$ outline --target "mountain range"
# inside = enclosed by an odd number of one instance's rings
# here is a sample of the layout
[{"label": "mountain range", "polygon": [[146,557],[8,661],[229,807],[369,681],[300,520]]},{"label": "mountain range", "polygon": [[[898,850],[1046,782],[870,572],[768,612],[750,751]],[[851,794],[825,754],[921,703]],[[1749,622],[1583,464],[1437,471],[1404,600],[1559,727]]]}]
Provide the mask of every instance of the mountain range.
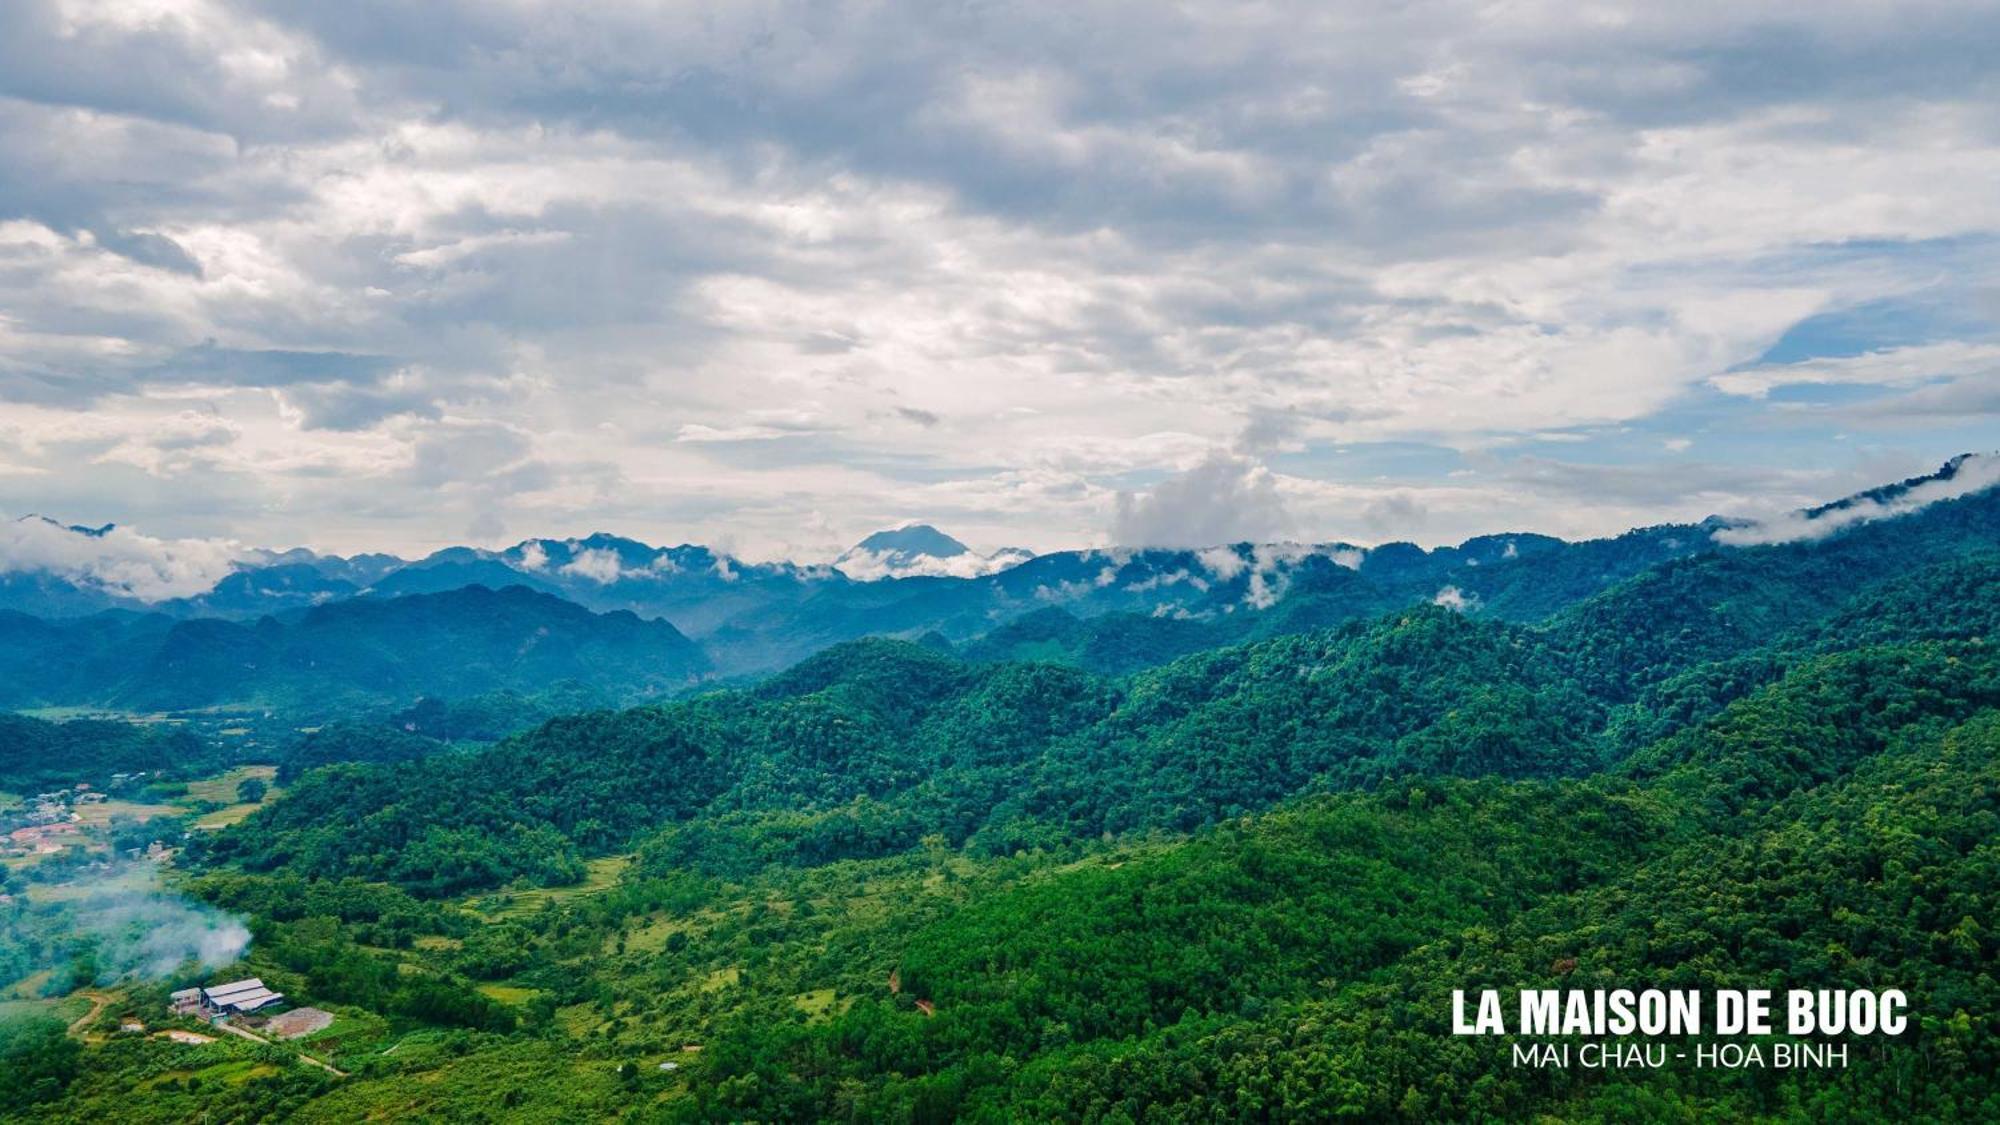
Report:
[{"label": "mountain range", "polygon": [[[1300,632],[1423,602],[1508,621],[1535,622],[1660,564],[1702,556],[1719,557],[1936,515],[1940,507],[1992,509],[1999,458],[1966,454],[1929,473],[1763,524],[1719,519],[1638,529],[1611,538],[1574,542],[1528,532],[1480,536],[1453,546],[1241,543],[1198,549],[1108,549],[981,555],[927,524],[872,534],[830,565],[750,563],[696,544],[663,547],[602,533],[579,539],[531,539],[499,551],[453,546],[420,559],[323,555],[302,549],[250,552],[203,592],[145,601],[101,574],[46,564],[0,573],[0,667],[12,671],[11,705],[86,705],[164,708],[363,694],[406,703],[421,695],[476,694],[580,677],[613,699],[640,698],[774,671],[841,642],[874,635],[922,639],[978,659],[1053,658],[1116,675],[1218,644]],[[43,522],[32,530],[81,556],[116,537],[116,529]],[[446,677],[423,656],[468,644],[483,655]],[[502,614],[527,631],[480,628],[480,614]]]}]

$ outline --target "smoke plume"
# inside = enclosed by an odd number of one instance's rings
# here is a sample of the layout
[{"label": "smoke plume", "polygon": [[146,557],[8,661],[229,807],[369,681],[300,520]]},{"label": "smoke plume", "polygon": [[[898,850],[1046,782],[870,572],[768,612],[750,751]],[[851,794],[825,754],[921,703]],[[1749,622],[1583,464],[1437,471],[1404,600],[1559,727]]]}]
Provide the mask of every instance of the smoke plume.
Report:
[{"label": "smoke plume", "polygon": [[46,946],[57,950],[93,947],[98,984],[125,979],[159,979],[173,975],[191,962],[209,970],[233,963],[248,949],[252,934],[241,918],[178,894],[163,885],[157,870],[151,863],[135,863],[92,874],[73,889],[63,909],[42,913],[37,921],[53,940]]}]

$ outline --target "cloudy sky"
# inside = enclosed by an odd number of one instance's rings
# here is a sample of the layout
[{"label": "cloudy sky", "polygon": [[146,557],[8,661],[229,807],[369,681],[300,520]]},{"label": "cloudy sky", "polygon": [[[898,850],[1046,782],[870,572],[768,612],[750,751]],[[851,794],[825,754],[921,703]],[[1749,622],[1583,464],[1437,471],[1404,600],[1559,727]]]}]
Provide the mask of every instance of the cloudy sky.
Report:
[{"label": "cloudy sky", "polygon": [[140,0],[8,0],[0,5],[0,511],[263,544],[405,551],[607,529],[655,542],[706,541],[752,556],[825,557],[876,527],[921,517],[982,548],[1285,538],[1438,542],[1510,527],[1583,535],[1717,512],[1762,515],[1933,467],[1952,453],[2000,445],[2000,5],[1982,2],[1370,3],[624,3]]}]

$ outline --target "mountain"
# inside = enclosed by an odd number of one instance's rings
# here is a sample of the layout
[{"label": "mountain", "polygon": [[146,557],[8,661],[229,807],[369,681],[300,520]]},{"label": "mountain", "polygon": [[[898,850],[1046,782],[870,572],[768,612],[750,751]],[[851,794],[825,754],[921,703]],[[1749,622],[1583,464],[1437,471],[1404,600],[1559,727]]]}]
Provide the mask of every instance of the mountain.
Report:
[{"label": "mountain", "polygon": [[239,570],[221,579],[208,593],[158,604],[155,609],[175,616],[240,618],[251,617],[352,597],[361,591],[354,582],[329,575],[325,568],[306,562],[289,562]]},{"label": "mountain", "polygon": [[845,576],[827,567],[810,567],[787,563],[750,563],[696,544],[657,547],[628,538],[599,533],[578,540],[535,539],[522,542],[497,557],[531,580],[561,591],[563,596],[597,610],[625,609],[642,615],[664,617],[697,638],[706,637],[738,615],[790,606],[822,589],[849,584]]},{"label": "mountain", "polygon": [[453,547],[436,552],[422,559],[394,569],[374,581],[366,592],[379,597],[441,593],[476,585],[498,588],[520,586],[548,593],[556,593],[556,586],[532,574],[522,572],[494,553],[466,547]]},{"label": "mountain", "polygon": [[972,578],[1006,569],[1033,558],[1033,553],[1019,548],[1006,548],[991,555],[979,555],[954,538],[927,524],[913,524],[873,533],[841,555],[832,565],[848,577],[863,581],[921,576]]},{"label": "mountain", "polygon": [[[1671,559],[1530,625],[1467,612],[1462,605],[1405,604],[1336,625],[1238,643],[1224,633],[1131,633],[1169,661],[1129,661],[1117,678],[1044,661],[1092,653],[1073,616],[1032,614],[992,634],[998,662],[971,662],[903,641],[865,640],[829,648],[744,693],[711,693],[688,702],[560,720],[487,752],[389,775],[334,779],[289,807],[286,832],[348,822],[333,806],[365,807],[377,800],[418,809],[455,791],[496,809],[518,809],[528,793],[542,796],[543,826],[573,841],[586,823],[595,848],[710,810],[789,812],[867,801],[867,826],[828,827],[829,837],[703,839],[704,857],[805,848],[822,861],[911,846],[926,832],[995,855],[1108,833],[1191,830],[1316,789],[1366,787],[1394,775],[1543,777],[1588,774],[1616,762],[1658,761],[1658,744],[1837,652],[1900,648],[1971,697],[2000,700],[2000,675],[1976,625],[2000,615],[2000,497],[1989,494],[1939,504],[1905,521],[1868,524],[1828,540]],[[323,874],[399,879],[384,843],[345,829],[306,848],[332,864]],[[485,856],[475,868],[504,879],[509,860]],[[1859,657],[1839,675],[1866,678],[1872,657]]]},{"label": "mountain", "polygon": [[0,613],[0,700],[9,705],[102,705],[137,710],[175,710],[226,705],[276,708],[301,719],[356,707],[407,705],[425,697],[461,698],[506,690],[533,693],[556,681],[581,680],[615,700],[629,701],[672,694],[697,684],[709,673],[709,663],[696,645],[670,624],[619,610],[601,614],[519,585],[497,590],[475,585],[432,594],[352,598],[245,622],[213,618],[177,620],[162,614],[105,614],[67,622]]},{"label": "mountain", "polygon": [[[42,569],[0,573],[0,606],[52,619],[116,609],[241,621],[347,599],[440,593],[472,586],[524,586],[602,613],[621,611],[670,622],[703,648],[715,674],[730,678],[765,675],[831,646],[866,636],[936,637],[961,646],[1027,615],[1054,608],[1085,624],[1062,632],[1062,645],[1097,670],[1123,672],[1200,647],[1331,626],[1398,606],[1433,602],[1514,622],[1536,622],[1668,561],[1822,539],[1922,518],[1935,505],[1990,495],[2000,476],[2000,459],[1968,454],[1927,475],[1770,521],[1711,520],[1638,529],[1614,537],[1573,543],[1533,533],[1496,533],[1429,550],[1410,543],[1238,543],[1198,549],[1104,549],[982,556],[928,524],[876,532],[828,566],[747,562],[699,545],[664,547],[603,533],[575,539],[529,539],[501,552],[454,546],[410,563],[384,556],[325,557],[306,552],[251,552],[205,593],[149,603],[85,579]],[[1203,628],[1142,625],[1131,616],[1193,622]],[[1005,637],[978,650],[982,658],[1007,659]],[[1053,636],[1030,642],[1048,654]]]}]

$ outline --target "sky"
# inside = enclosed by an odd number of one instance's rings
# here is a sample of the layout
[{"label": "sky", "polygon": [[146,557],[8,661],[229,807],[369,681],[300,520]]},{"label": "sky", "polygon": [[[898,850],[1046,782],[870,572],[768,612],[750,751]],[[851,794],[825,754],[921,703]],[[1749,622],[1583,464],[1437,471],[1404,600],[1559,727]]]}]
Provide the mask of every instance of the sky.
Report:
[{"label": "sky", "polygon": [[1368,3],[643,3],[12,0],[0,6],[0,513],[126,525],[162,537],[404,553],[605,530],[657,543],[702,542],[752,558],[824,559],[881,526],[927,520],[982,550],[1274,540],[1437,543],[1509,528],[1578,537],[1712,514],[1768,516],[2000,447],[2000,4],[1986,2]]}]

